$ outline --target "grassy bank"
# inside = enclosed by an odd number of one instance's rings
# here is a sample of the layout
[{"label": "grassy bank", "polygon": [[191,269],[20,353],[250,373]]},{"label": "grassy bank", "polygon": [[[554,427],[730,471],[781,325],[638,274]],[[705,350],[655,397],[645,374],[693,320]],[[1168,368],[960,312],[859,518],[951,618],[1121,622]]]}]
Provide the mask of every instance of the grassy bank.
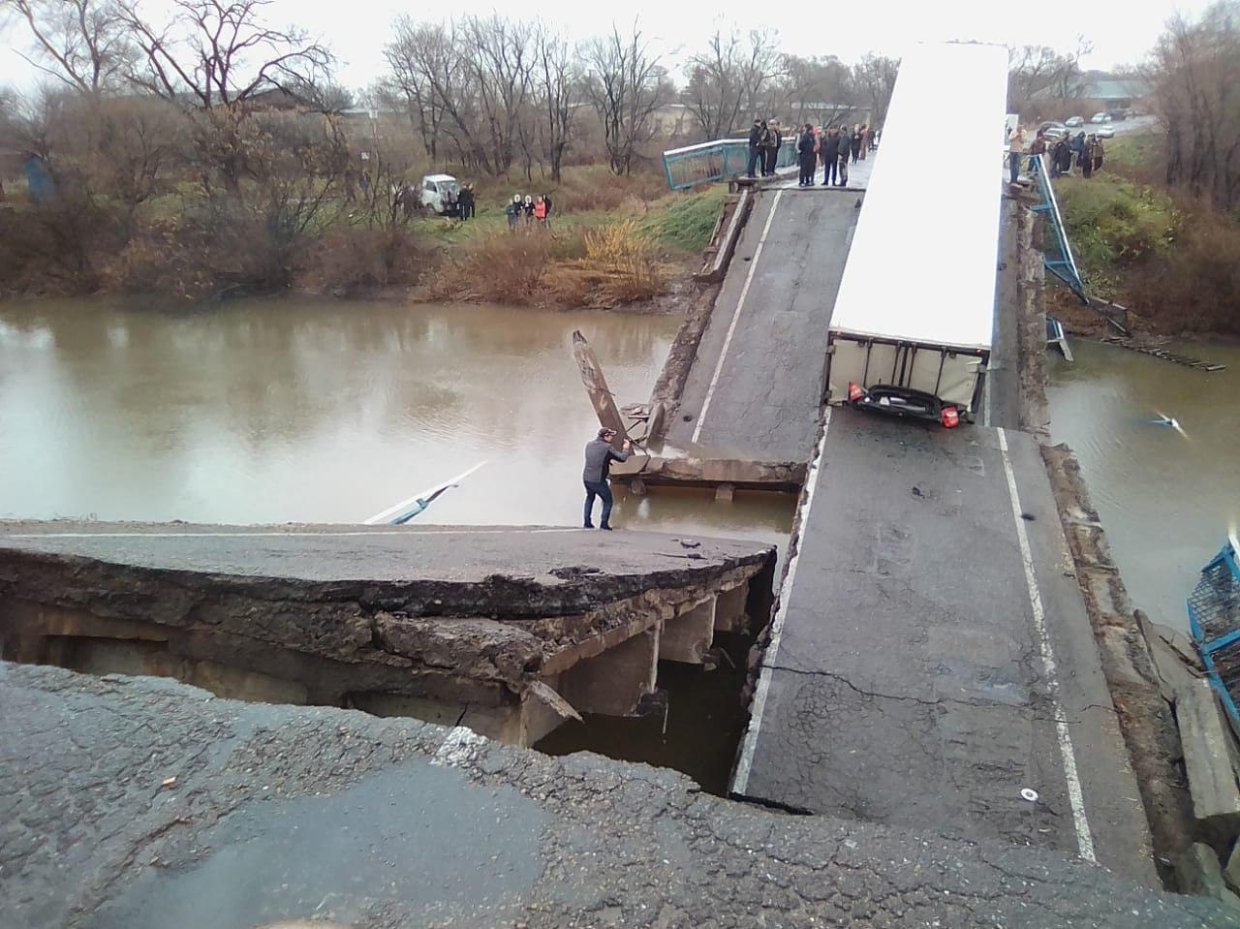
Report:
[{"label": "grassy bank", "polygon": [[1140,135],[1117,141],[1109,146],[1104,171],[1088,180],[1074,176],[1056,181],[1056,189],[1074,251],[1090,290],[1098,296],[1133,308],[1139,328],[1174,334],[1197,332],[1240,333],[1240,225],[1235,218],[1219,213],[1207,204],[1149,181],[1156,175],[1157,135]]},{"label": "grassy bank", "polygon": [[[554,187],[501,179],[475,183],[478,215],[469,223],[422,214],[408,219],[394,211],[325,193],[312,213],[298,211],[304,199],[320,195],[311,186],[278,203],[243,188],[230,209],[204,202],[194,184],[176,185],[125,217],[99,199],[31,205],[18,190],[0,210],[0,287],[10,294],[136,293],[191,300],[293,290],[345,296],[402,288],[422,298],[505,302],[546,307],[612,307],[657,296],[684,271],[686,259],[705,248],[722,206],[725,190],[718,186],[691,193],[668,193],[662,176],[651,172],[616,179],[602,165],[567,169],[562,183]],[[514,194],[549,193],[556,205],[551,229],[533,226],[510,231],[504,209]]]}]

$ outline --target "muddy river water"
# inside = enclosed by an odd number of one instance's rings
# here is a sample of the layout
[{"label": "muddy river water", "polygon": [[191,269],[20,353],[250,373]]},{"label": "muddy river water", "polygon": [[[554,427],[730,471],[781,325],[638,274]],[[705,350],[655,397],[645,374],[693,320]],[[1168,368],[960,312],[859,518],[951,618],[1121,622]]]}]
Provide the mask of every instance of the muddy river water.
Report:
[{"label": "muddy river water", "polygon": [[[1228,528],[1240,521],[1240,347],[1192,344],[1171,347],[1186,355],[1229,365],[1225,372],[1206,373],[1108,345],[1074,340],[1074,365],[1054,356],[1049,393],[1052,437],[1073,447],[1107,533],[1113,555],[1133,602],[1157,621],[1186,629],[1184,601],[1204,563],[1222,546]],[[1154,422],[1164,415],[1176,419],[1182,431]]]},{"label": "muddy river water", "polygon": [[[419,523],[574,525],[581,519],[581,449],[598,427],[571,355],[571,332],[581,329],[597,352],[619,402],[646,401],[680,321],[671,316],[528,311],[498,307],[295,301],[238,303],[194,314],[126,309],[114,302],[40,302],[0,304],[0,518],[95,517],[102,520],[181,520],[225,523],[356,522],[486,460],[487,464],[417,518]],[[791,506],[758,496],[716,506],[702,493],[620,501],[617,525],[775,539],[790,531]]]}]

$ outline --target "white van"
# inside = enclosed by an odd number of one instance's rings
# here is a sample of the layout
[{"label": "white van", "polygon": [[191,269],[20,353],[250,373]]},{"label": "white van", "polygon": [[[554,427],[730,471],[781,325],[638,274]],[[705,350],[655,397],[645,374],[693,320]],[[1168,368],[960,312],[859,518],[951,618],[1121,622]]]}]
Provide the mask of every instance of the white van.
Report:
[{"label": "white van", "polygon": [[418,201],[421,206],[437,214],[443,215],[454,214],[461,187],[456,178],[446,174],[434,174],[422,177]]}]

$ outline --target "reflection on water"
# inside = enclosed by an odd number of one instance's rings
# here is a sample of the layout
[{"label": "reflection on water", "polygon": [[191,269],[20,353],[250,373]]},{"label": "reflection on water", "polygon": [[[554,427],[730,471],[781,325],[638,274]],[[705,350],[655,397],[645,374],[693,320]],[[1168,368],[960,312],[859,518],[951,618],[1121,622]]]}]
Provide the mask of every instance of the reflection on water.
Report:
[{"label": "reflection on water", "polygon": [[[1147,611],[1151,618],[1183,629],[1187,624],[1183,603],[1204,563],[1217,552],[1230,525],[1240,520],[1240,348],[1190,344],[1179,349],[1185,354],[1230,365],[1225,372],[1205,373],[1145,356],[1121,348],[1089,342],[1073,342],[1076,364],[1053,363],[1049,393],[1054,441],[1068,443],[1076,452],[1119,568],[1134,605]],[[1162,415],[1176,418],[1185,434],[1154,422]]]}]

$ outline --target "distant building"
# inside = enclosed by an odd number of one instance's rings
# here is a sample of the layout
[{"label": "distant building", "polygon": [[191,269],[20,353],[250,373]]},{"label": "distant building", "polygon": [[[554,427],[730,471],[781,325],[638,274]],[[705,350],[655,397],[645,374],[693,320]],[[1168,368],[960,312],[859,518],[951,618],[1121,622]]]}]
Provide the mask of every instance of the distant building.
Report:
[{"label": "distant building", "polygon": [[1095,100],[1105,104],[1106,109],[1126,109],[1132,107],[1151,93],[1151,87],[1147,80],[1140,78],[1117,78],[1103,72],[1086,72],[1081,79],[1079,98],[1090,100]]}]

